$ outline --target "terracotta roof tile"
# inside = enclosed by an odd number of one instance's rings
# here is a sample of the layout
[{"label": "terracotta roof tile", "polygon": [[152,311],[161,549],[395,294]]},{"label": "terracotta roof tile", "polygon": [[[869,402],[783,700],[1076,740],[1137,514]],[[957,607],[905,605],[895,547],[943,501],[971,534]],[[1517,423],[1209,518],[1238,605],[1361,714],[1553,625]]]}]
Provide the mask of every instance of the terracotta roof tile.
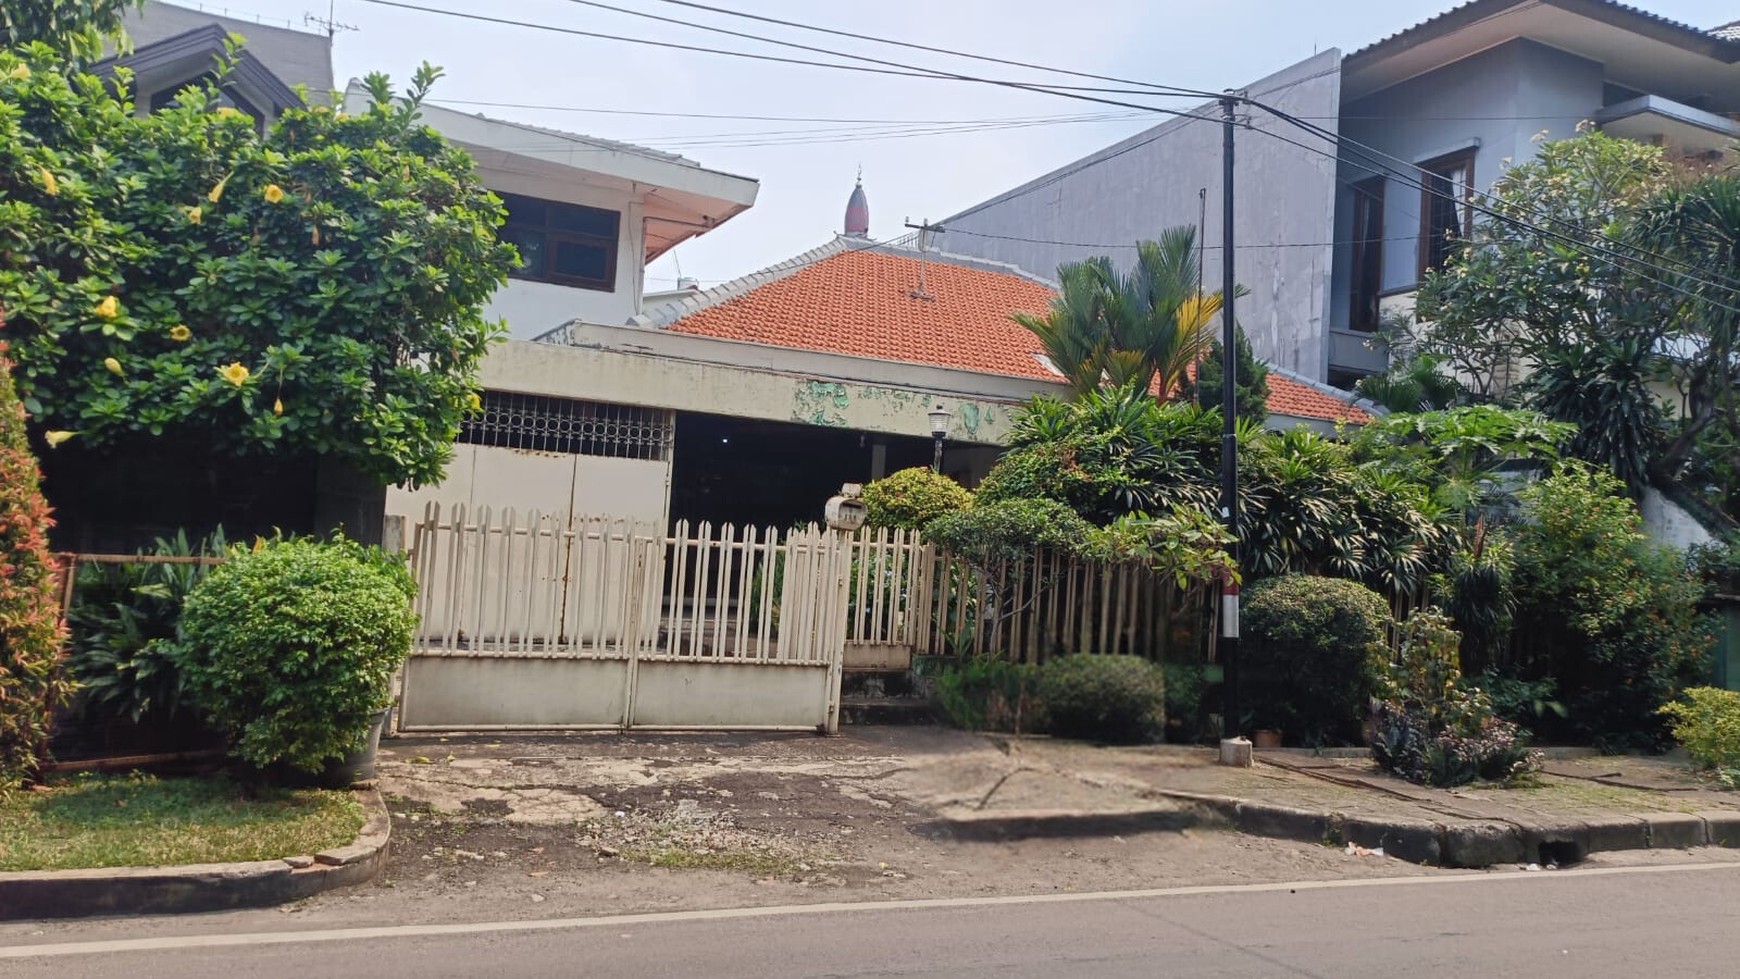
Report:
[{"label": "terracotta roof tile", "polygon": [[[882,248],[844,247],[819,250],[822,256],[793,268],[779,267],[751,278],[748,289],[720,288],[720,301],[702,303],[691,311],[676,309],[672,319],[655,311],[636,319],[681,333],[1051,381],[1059,378],[1041,359],[1042,348],[1034,336],[1011,318],[1015,312],[1043,313],[1055,292],[1049,285],[1019,273],[952,256],[927,255],[924,268],[926,298],[915,298],[921,266],[916,253]],[[1272,413],[1304,418],[1365,422],[1371,416],[1359,407],[1300,380],[1271,371],[1269,406]]]}]

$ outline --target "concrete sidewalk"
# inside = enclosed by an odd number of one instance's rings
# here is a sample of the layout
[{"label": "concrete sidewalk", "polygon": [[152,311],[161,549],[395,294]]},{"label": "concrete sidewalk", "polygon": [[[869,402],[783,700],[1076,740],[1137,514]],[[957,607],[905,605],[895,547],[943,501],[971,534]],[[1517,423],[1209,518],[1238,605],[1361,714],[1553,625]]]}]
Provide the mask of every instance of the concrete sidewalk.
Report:
[{"label": "concrete sidewalk", "polygon": [[[1170,746],[1115,748],[1039,738],[983,736],[933,727],[849,728],[844,736],[591,734],[397,739],[383,744],[382,790],[436,812],[488,811],[508,823],[601,826],[588,840],[603,853],[650,841],[688,840],[706,855],[729,849],[733,825],[744,821],[803,828],[857,805],[921,834],[964,840],[1099,836],[1228,824],[1253,835],[1368,848],[1415,863],[1457,867],[1574,863],[1591,852],[1740,844],[1740,797],[1711,789],[1677,765],[1653,759],[1603,758],[1552,761],[1536,785],[1515,789],[1428,790],[1378,773],[1369,760],[1324,758],[1294,753],[1260,753],[1253,769],[1220,768],[1210,749]],[[639,829],[632,828],[636,812],[659,814]]]}]

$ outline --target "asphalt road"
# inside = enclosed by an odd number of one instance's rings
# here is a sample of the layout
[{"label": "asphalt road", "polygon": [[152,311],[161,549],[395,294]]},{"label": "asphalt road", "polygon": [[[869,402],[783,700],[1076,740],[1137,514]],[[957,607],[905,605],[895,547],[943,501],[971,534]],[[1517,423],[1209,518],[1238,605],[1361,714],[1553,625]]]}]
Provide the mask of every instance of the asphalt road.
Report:
[{"label": "asphalt road", "polygon": [[678,976],[760,979],[803,976],[1096,977],[1213,976],[1458,976],[1733,976],[1740,973],[1740,867],[1730,864],[1233,887],[1178,888],[1164,891],[690,912],[608,918],[238,934],[223,933],[104,942],[99,921],[81,932],[84,942],[0,947],[0,976],[113,977],[395,977]]}]

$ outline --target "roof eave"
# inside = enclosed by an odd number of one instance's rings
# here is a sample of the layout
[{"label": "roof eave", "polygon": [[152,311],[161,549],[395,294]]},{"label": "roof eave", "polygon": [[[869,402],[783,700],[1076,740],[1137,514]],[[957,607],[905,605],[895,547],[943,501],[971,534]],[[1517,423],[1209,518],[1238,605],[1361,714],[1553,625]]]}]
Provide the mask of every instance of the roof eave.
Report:
[{"label": "roof eave", "polygon": [[1496,15],[1524,6],[1551,6],[1618,26],[1643,36],[1712,58],[1725,64],[1740,62],[1740,44],[1612,0],[1471,0],[1466,3],[1349,54],[1343,60],[1343,75],[1353,74],[1424,44],[1446,37]]}]

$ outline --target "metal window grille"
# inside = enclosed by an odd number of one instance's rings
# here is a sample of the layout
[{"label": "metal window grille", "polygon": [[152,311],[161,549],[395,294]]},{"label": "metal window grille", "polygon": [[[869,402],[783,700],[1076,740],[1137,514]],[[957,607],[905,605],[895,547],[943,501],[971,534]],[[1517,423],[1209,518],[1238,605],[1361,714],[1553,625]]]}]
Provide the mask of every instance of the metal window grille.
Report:
[{"label": "metal window grille", "polygon": [[463,421],[460,442],[525,450],[659,461],[668,460],[675,430],[671,413],[665,410],[508,392],[485,391],[482,412]]}]

